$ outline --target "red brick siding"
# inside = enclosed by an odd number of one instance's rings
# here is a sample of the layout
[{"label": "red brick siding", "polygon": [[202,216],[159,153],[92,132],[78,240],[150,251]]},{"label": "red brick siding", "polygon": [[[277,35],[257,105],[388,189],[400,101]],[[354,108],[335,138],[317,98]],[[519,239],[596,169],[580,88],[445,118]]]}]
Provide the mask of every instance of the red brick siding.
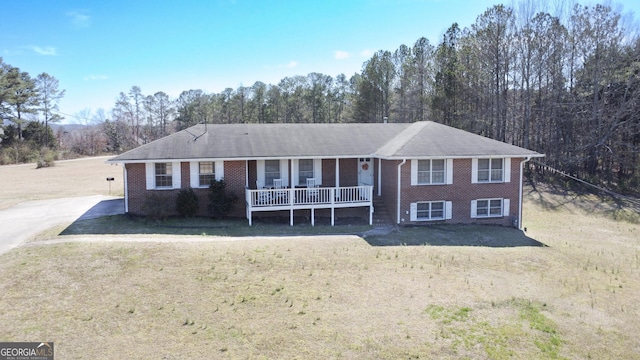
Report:
[{"label": "red brick siding", "polygon": [[[518,214],[519,188],[519,164],[521,159],[513,158],[511,162],[511,175],[509,183],[471,184],[472,159],[454,159],[453,164],[453,185],[429,185],[411,186],[411,165],[409,160],[402,168],[402,185],[401,214],[402,224],[410,224],[410,203],[420,201],[452,201],[452,219],[447,222],[456,223],[472,223],[495,224],[510,226]],[[505,198],[510,199],[510,216],[497,218],[479,219],[470,217],[471,201],[484,198]],[[426,222],[417,222],[423,224]]]},{"label": "red brick siding", "polygon": [[[394,222],[397,223],[397,167],[402,161],[396,161],[382,160],[382,173],[381,196],[390,215]],[[403,167],[408,165],[404,164]]]},{"label": "red brick siding", "polygon": [[[133,164],[126,164],[129,207],[129,214],[145,215],[144,206],[147,198],[151,195],[162,197],[165,201],[167,208],[172,215],[177,215],[175,209],[176,199],[180,189],[162,190],[146,190],[146,172],[144,163],[137,163]],[[244,191],[245,185],[245,161],[225,161],[224,166],[224,173],[227,191],[235,193],[238,197],[234,210],[228,215],[234,217],[245,217],[245,211]],[[198,188],[194,190],[198,198],[199,205],[198,216],[208,216],[208,189],[204,188]],[[181,188],[185,189],[190,187],[190,167],[189,162],[181,162]]]},{"label": "red brick siding", "polygon": [[339,159],[340,169],[340,187],[353,186],[358,186],[358,159],[354,158],[350,159]]},{"label": "red brick siding", "polygon": [[335,177],[336,173],[335,169],[336,161],[335,159],[322,159],[322,186],[333,187],[336,185]]}]

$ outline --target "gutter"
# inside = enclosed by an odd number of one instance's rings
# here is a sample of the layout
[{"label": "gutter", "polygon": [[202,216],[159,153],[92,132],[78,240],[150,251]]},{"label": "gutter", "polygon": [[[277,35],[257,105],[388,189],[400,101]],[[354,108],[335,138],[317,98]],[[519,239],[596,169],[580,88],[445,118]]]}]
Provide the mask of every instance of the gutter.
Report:
[{"label": "gutter", "polygon": [[400,224],[401,208],[401,168],[407,161],[406,157],[399,165],[398,163],[397,182],[397,224]]},{"label": "gutter", "polygon": [[520,162],[519,184],[519,210],[517,223],[518,227],[519,230],[523,230],[522,222],[522,218],[523,196],[523,167],[524,163],[530,161],[532,157],[531,156],[527,156],[524,160]]}]

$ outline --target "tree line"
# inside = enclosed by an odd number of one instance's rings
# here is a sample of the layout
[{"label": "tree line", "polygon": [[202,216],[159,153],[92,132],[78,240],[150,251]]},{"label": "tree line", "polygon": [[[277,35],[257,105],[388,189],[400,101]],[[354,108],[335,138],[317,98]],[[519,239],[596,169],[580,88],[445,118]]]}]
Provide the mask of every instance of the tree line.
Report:
[{"label": "tree line", "polygon": [[[447,29],[437,44],[423,37],[411,45],[400,45],[396,50],[380,50],[364,63],[360,72],[348,77],[343,74],[334,77],[319,73],[284,78],[277,85],[260,82],[212,94],[199,89],[183,91],[176,99],[161,91],[146,96],[137,85],[120,94],[112,110],[99,116],[106,148],[115,152],[126,150],[198,123],[320,123],[353,122],[408,122],[431,120],[544,153],[546,164],[591,182],[624,192],[640,192],[640,107],[639,103],[640,39],[625,23],[621,13],[605,5],[585,6],[554,1],[555,9],[549,10],[540,1],[524,0],[511,7],[497,4],[478,16],[474,24],[462,29],[456,22]],[[545,175],[546,170],[540,166],[535,172]]]},{"label": "tree line", "polygon": [[[65,91],[59,88],[59,81],[54,77],[46,73],[42,73],[34,77],[14,66],[4,63],[0,57],[0,157],[1,163],[32,161],[44,155],[52,156],[49,150],[56,148],[56,140],[48,124],[58,122],[64,118],[58,113],[58,102],[64,95]],[[4,120],[9,120],[10,124],[4,126]]]}]

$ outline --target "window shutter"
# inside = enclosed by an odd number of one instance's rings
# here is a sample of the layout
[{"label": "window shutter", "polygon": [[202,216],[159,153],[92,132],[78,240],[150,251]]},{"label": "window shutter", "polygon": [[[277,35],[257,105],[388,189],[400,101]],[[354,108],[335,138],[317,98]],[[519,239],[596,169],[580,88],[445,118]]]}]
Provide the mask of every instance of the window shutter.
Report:
[{"label": "window shutter", "polygon": [[411,162],[411,185],[413,186],[418,185],[418,160],[416,159],[412,159]]},{"label": "window shutter", "polygon": [[445,219],[448,220],[452,219],[452,202],[450,201],[446,201],[445,204]]},{"label": "window shutter", "polygon": [[299,159],[295,159],[293,160],[292,161],[292,186],[294,187],[300,185],[299,182]]},{"label": "window shutter", "polygon": [[478,182],[478,160],[477,158],[473,158],[472,160],[471,179],[471,183],[474,184]]},{"label": "window shutter", "polygon": [[411,203],[410,206],[410,221],[417,221],[417,203]]},{"label": "window shutter", "polygon": [[260,189],[264,187],[265,179],[265,161],[263,160],[258,160],[256,161],[257,171],[257,181],[256,186],[259,190]]},{"label": "window shutter", "polygon": [[155,188],[155,164],[153,163],[145,163],[146,183],[146,188],[147,190],[151,190]]},{"label": "window shutter", "polygon": [[215,176],[216,180],[220,180],[224,178],[224,161],[217,161],[213,163],[215,168],[214,170],[215,172]]},{"label": "window shutter", "polygon": [[511,174],[511,158],[506,158],[502,161],[504,161],[503,172],[503,179],[505,183],[509,183],[510,182]]},{"label": "window shutter", "polygon": [[453,159],[446,159],[445,172],[446,170],[446,184],[451,185],[449,184],[453,184]]},{"label": "window shutter", "polygon": [[471,212],[470,217],[473,218],[477,218],[477,200],[472,200],[471,203]]},{"label": "window shutter", "polygon": [[289,171],[288,160],[284,159],[280,159],[280,176],[283,181],[283,186],[285,186],[285,187],[289,186]]},{"label": "window shutter", "polygon": [[193,161],[191,162],[190,163],[190,184],[191,188],[197,188],[200,186],[199,181],[199,162],[195,162]]},{"label": "window shutter", "polygon": [[503,199],[503,216],[509,216],[510,212],[510,199]]},{"label": "window shutter", "polygon": [[181,187],[181,163],[179,162],[172,162],[172,187],[175,189],[180,189]]},{"label": "window shutter", "polygon": [[314,177],[316,180],[316,184],[321,185],[322,183],[322,159],[314,159]]}]

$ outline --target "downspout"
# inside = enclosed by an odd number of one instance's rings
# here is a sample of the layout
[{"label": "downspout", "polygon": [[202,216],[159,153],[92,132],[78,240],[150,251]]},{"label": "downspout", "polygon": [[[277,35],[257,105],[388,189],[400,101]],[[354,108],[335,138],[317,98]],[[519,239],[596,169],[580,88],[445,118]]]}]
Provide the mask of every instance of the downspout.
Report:
[{"label": "downspout", "polygon": [[128,183],[127,174],[126,163],[123,163],[123,168],[124,188],[124,212],[125,214],[129,212],[128,195]]},{"label": "downspout", "polygon": [[519,206],[518,221],[517,219],[518,225],[518,229],[521,230],[523,229],[522,222],[522,218],[523,196],[523,164],[531,160],[531,156],[527,156],[524,160],[520,162],[519,184]]},{"label": "downspout", "polygon": [[397,182],[397,224],[400,224],[401,208],[401,166],[405,164],[407,160],[403,158],[403,160],[399,165],[398,163]]}]

